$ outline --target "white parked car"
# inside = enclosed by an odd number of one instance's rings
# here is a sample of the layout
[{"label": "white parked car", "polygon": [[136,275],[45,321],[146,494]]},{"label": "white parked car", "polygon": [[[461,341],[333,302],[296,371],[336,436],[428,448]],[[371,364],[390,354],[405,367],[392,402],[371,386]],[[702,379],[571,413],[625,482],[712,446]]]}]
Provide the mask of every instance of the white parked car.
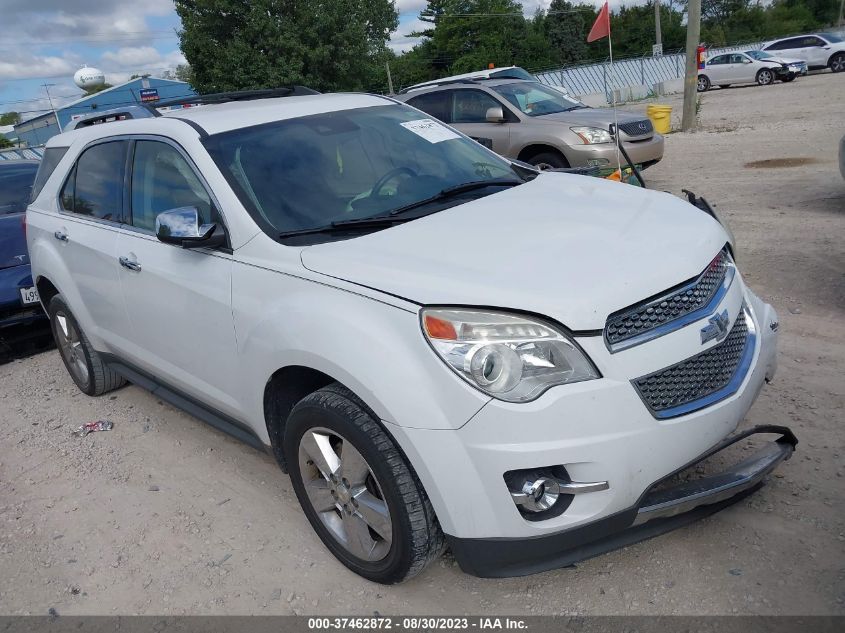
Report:
[{"label": "white parked car", "polygon": [[778,79],[785,81],[791,81],[801,73],[801,68],[796,64],[791,64],[770,58],[762,58],[758,59],[746,53],[736,52],[716,55],[706,61],[704,69],[698,69],[697,90],[701,92],[708,90],[715,84],[724,89],[734,84],[756,83],[760,85],[771,85]]},{"label": "white parked car", "polygon": [[780,63],[786,70],[777,78],[786,82],[794,80],[799,75],[806,75],[808,71],[808,67],[806,61],[802,60],[787,58],[764,51],[758,50],[748,50],[743,52],[754,60],[769,60],[773,62]]},{"label": "white parked car", "polygon": [[839,36],[827,33],[822,33],[779,39],[764,46],[763,50],[771,53],[805,60],[810,70],[817,69],[829,68],[834,72],[840,72],[845,71],[845,41]]},{"label": "white parked car", "polygon": [[[797,440],[786,427],[764,426],[731,436],[776,368],[776,312],[744,285],[728,232],[707,205],[596,178],[530,169],[506,160],[415,109],[381,96],[338,94],[250,100],[84,127],[50,138],[26,222],[32,273],[67,370],[82,392],[96,397],[129,381],[272,454],[289,473],[301,506],[319,537],[341,562],[367,579],[390,584],[415,575],[449,546],[465,571],[484,576],[506,576],[554,568],[682,525],[751,493],[780,461],[790,456]],[[780,436],[725,470],[682,480],[666,479],[756,432]]]}]

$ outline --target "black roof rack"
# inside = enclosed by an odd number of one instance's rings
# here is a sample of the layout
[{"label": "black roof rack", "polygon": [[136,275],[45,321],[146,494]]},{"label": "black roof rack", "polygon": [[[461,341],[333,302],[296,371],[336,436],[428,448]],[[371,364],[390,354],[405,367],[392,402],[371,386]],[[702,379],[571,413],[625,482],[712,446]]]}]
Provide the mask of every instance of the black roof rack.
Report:
[{"label": "black roof rack", "polygon": [[155,108],[184,105],[217,104],[238,101],[245,101],[269,98],[296,96],[317,95],[322,93],[304,86],[294,85],[270,89],[246,90],[214,93],[185,98],[156,102]]}]

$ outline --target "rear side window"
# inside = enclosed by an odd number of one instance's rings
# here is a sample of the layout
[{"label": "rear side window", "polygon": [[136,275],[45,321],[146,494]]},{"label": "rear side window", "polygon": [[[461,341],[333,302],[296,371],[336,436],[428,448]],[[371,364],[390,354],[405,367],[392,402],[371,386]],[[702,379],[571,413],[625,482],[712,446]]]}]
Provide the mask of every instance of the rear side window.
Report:
[{"label": "rear side window", "polygon": [[156,216],[161,212],[182,207],[193,207],[198,210],[201,224],[211,223],[219,220],[213,208],[210,197],[190,165],[176,149],[165,143],[153,141],[137,141],[135,149],[132,176],[132,210],[131,225],[141,229],[154,231]]},{"label": "rear side window", "polygon": [[117,222],[122,219],[123,191],[127,144],[127,141],[111,141],[95,145],[84,151],[79,158],[61,193],[61,205],[67,211],[99,219]]},{"label": "rear side window", "polygon": [[40,164],[32,189],[30,201],[34,201],[38,196],[49,178],[52,174],[58,164],[67,152],[68,147],[54,147],[46,149]]},{"label": "rear side window", "polygon": [[446,91],[427,93],[408,100],[408,104],[421,110],[443,122],[449,122],[450,98],[450,93]]},{"label": "rear side window", "polygon": [[801,48],[803,45],[803,38],[792,38],[778,42],[777,42],[769,46],[766,50],[787,50],[795,48]]},{"label": "rear side window", "polygon": [[25,212],[30,196],[30,192],[38,165],[31,163],[17,163],[10,161],[6,163],[0,163],[0,216],[5,215]]}]

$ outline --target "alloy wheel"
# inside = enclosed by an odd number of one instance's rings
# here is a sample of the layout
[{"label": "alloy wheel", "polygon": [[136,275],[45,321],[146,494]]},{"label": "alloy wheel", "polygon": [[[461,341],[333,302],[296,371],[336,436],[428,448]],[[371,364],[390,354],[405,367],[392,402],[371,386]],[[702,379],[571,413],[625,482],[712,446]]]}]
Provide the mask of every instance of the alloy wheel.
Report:
[{"label": "alloy wheel", "polygon": [[701,92],[706,91],[709,87],[709,82],[706,77],[699,77],[697,81],[698,81],[698,85],[697,87],[699,92]]},{"label": "alloy wheel", "polygon": [[762,85],[768,85],[772,83],[774,78],[772,72],[768,70],[761,70],[759,76],[759,83]]},{"label": "alloy wheel", "polygon": [[361,454],[347,439],[335,432],[324,428],[310,428],[301,438],[298,452],[300,473],[308,499],[320,520],[334,539],[350,554],[365,561],[373,562],[381,560],[390,552],[393,528],[389,510],[380,485],[370,466]]},{"label": "alloy wheel", "polygon": [[845,71],[845,55],[837,55],[831,60],[830,67],[833,72],[840,72]]},{"label": "alloy wheel", "polygon": [[69,370],[78,384],[87,384],[89,377],[89,372],[80,334],[78,330],[64,312],[57,311],[54,318],[54,328],[58,345],[62,355],[66,361]]}]

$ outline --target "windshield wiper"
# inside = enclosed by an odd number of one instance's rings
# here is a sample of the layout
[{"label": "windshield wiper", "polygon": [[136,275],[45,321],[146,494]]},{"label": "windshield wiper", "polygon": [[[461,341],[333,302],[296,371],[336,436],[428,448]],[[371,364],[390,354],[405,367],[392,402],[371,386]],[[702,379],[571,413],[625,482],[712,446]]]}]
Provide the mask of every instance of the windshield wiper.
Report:
[{"label": "windshield wiper", "polygon": [[402,218],[396,217],[406,212],[434,202],[444,200],[471,191],[488,187],[509,187],[523,184],[523,180],[505,179],[492,179],[481,181],[473,181],[445,188],[433,196],[396,208],[387,214],[368,217],[333,221],[330,225],[281,232],[280,238],[292,237],[302,235],[337,232],[347,228],[375,228],[402,223],[415,219],[415,217]]}]

